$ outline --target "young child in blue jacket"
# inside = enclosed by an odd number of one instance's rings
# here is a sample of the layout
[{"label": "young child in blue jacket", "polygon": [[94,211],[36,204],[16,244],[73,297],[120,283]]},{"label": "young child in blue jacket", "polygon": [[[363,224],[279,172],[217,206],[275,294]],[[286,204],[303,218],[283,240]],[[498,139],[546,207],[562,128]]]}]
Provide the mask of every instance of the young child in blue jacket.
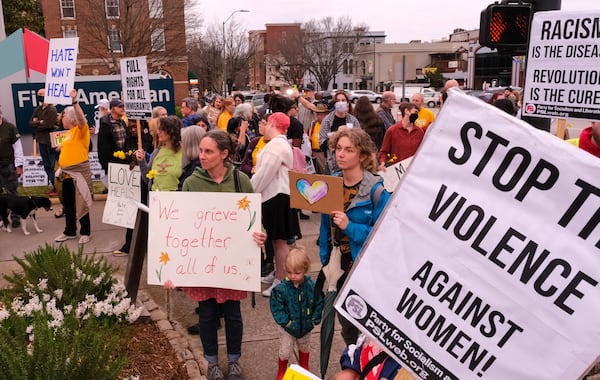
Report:
[{"label": "young child in blue jacket", "polygon": [[304,250],[296,248],[290,251],[285,262],[286,278],[272,290],[270,301],[271,312],[280,330],[280,345],[278,357],[278,371],[277,380],[281,380],[287,368],[288,362],[295,345],[298,346],[300,366],[308,370],[310,341],[311,333],[315,325],[320,324],[323,306],[323,297],[315,294],[314,288],[315,284],[312,278],[306,274],[310,266],[310,258]]}]

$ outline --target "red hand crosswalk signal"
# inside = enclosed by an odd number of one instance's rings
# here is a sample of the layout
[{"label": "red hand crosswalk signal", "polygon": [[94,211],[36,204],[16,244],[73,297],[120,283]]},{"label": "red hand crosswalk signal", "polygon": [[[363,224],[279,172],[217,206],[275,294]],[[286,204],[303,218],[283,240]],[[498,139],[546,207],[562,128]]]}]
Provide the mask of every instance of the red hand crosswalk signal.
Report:
[{"label": "red hand crosswalk signal", "polygon": [[495,48],[503,50],[525,50],[528,42],[530,22],[532,17],[531,4],[518,4],[491,4],[486,9],[481,12],[480,25],[480,44],[491,48]]}]

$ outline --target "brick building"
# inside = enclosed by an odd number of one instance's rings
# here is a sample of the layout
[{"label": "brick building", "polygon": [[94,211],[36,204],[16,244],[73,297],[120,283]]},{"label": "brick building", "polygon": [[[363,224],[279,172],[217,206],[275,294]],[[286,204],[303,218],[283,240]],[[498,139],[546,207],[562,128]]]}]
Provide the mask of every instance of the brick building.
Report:
[{"label": "brick building", "polygon": [[101,75],[118,74],[120,57],[147,56],[149,74],[155,74],[174,79],[175,104],[188,95],[188,64],[185,39],[184,0],[169,0],[168,7],[163,7],[163,0],[150,0],[146,1],[134,0],[41,0],[47,38],[58,38],[79,37],[79,54],[77,64],[77,75]]}]

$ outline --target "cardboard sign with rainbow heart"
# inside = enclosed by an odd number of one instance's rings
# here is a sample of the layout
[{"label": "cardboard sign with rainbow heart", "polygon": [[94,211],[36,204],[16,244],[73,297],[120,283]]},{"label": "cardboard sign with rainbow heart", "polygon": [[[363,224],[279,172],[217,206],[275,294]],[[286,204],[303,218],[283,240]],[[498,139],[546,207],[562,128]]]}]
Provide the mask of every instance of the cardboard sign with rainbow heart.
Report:
[{"label": "cardboard sign with rainbow heart", "polygon": [[320,181],[316,181],[311,184],[310,182],[305,179],[299,179],[296,183],[296,187],[298,191],[311,205],[317,202],[322,199],[327,195],[328,187],[326,182]]},{"label": "cardboard sign with rainbow heart", "polygon": [[335,211],[343,210],[343,181],[341,177],[337,177],[321,175],[301,173],[289,171],[290,183],[290,201],[291,207],[301,209],[315,211],[323,213],[328,213]]}]

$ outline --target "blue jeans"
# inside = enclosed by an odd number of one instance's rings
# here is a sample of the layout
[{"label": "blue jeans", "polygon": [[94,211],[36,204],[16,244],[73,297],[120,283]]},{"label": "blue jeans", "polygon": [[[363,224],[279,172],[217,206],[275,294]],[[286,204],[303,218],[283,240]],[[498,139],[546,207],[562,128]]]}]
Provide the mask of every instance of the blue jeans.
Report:
[{"label": "blue jeans", "polygon": [[199,313],[199,332],[204,351],[204,355],[209,364],[213,364],[218,363],[218,341],[217,324],[219,316],[221,310],[224,316],[228,359],[229,362],[234,362],[240,359],[243,330],[243,324],[240,307],[240,301],[227,301],[221,304],[216,303],[218,302],[213,298],[208,300],[199,302],[198,315]]},{"label": "blue jeans", "polygon": [[53,188],[55,187],[54,181],[55,177],[54,172],[55,174],[55,166],[57,157],[57,153],[54,149],[50,144],[41,144],[40,142],[39,147],[40,154],[42,158],[44,169],[47,175],[49,181]]}]

